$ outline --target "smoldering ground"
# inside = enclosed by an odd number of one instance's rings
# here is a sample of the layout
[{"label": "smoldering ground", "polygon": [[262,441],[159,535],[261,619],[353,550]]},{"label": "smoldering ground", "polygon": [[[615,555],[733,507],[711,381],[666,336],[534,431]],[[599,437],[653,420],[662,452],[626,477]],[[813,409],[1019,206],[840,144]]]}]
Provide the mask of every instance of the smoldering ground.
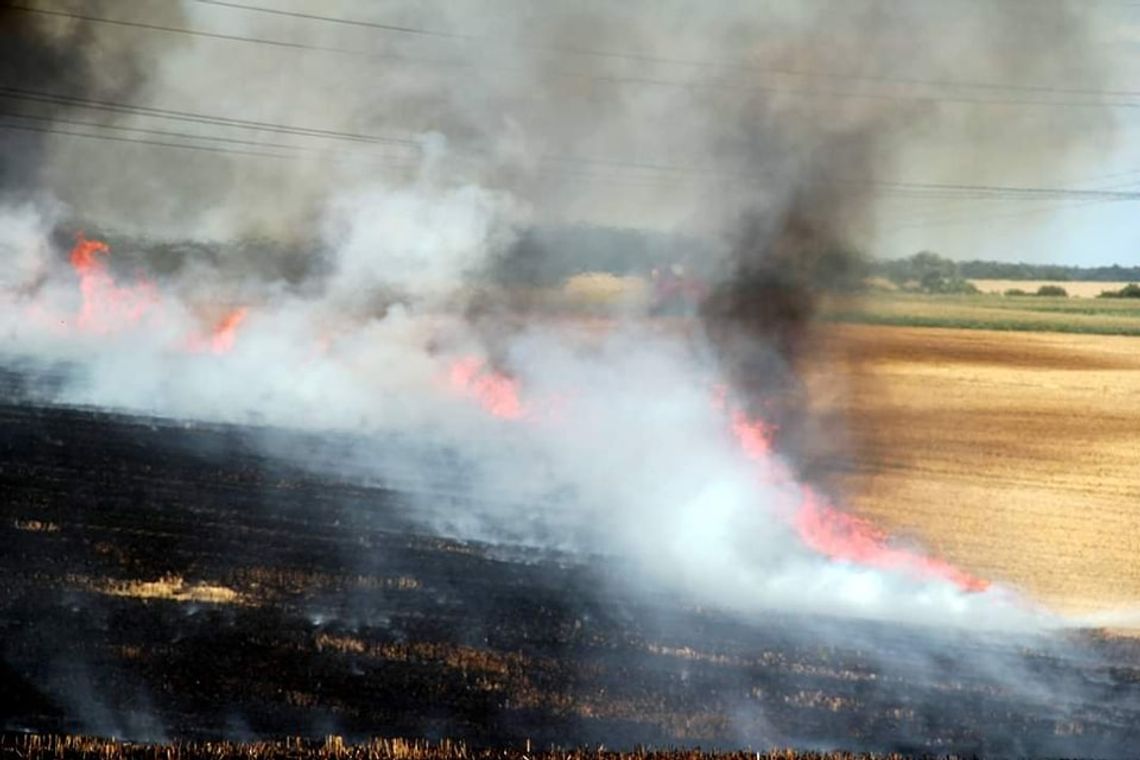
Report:
[{"label": "smoldering ground", "polygon": [[[378,11],[295,4],[299,16],[204,2],[140,7],[51,5],[57,16],[5,8],[18,42],[3,85],[24,112],[4,117],[5,146],[19,156],[6,185],[23,203],[10,205],[2,244],[25,264],[6,275],[2,322],[8,352],[71,361],[81,369],[54,400],[169,416],[345,432],[363,436],[347,457],[323,458],[321,467],[426,490],[442,489],[434,459],[381,443],[394,434],[460,452],[467,476],[445,486],[483,497],[480,512],[424,512],[427,525],[452,536],[629,557],[648,582],[746,617],[774,608],[921,622],[933,618],[1038,632],[1059,622],[1000,589],[970,594],[943,580],[831,560],[801,542],[786,517],[821,473],[808,466],[818,438],[840,437],[816,424],[799,370],[813,349],[818,298],[858,281],[861,255],[872,247],[881,198],[927,183],[977,182],[973,168],[1010,175],[1079,158],[1082,133],[1111,124],[1108,108],[1018,111],[1019,82],[1090,88],[1102,78],[1089,21],[1067,3],[949,3],[922,11],[870,0],[852,3],[548,5],[540,12],[510,3],[392,4]],[[539,282],[560,279],[577,243],[534,245],[528,230],[555,225],[642,228],[703,243],[680,258],[711,282],[697,328],[683,338],[646,324],[636,308],[618,309],[600,338],[549,314]],[[122,235],[105,260],[111,279],[79,281],[64,259],[79,226]],[[727,430],[732,407],[772,422],[774,447],[759,466],[780,476],[764,479]],[[114,310],[109,329],[82,330],[72,318],[95,299],[136,293],[149,295],[144,309]],[[248,310],[227,352],[192,350],[235,305]],[[506,421],[485,410],[487,391],[517,395]],[[954,138],[996,123],[963,163]],[[54,129],[34,132],[33,149],[13,138],[33,116]],[[467,381],[453,382],[455,362],[473,362]],[[503,282],[504,260],[528,275]],[[1009,674],[1017,690],[1039,682]],[[361,24],[320,20],[340,12]],[[713,397],[726,384],[725,410]]]}]

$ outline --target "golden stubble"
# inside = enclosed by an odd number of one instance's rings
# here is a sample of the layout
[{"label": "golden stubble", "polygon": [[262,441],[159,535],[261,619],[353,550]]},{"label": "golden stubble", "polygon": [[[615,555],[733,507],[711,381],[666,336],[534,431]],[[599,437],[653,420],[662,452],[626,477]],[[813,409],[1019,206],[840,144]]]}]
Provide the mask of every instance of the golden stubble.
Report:
[{"label": "golden stubble", "polygon": [[[1126,337],[832,325],[807,375],[820,411],[851,426],[849,464],[835,475],[856,512],[976,573],[1022,589],[1056,610],[1071,613],[1101,612],[1140,604],[1140,385],[1140,339]],[[845,393],[826,392],[842,381]]]}]

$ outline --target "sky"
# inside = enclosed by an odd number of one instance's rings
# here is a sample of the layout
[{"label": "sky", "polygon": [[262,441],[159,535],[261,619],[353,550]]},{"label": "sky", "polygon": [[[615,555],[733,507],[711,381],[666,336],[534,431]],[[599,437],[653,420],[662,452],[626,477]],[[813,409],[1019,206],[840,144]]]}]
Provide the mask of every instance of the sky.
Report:
[{"label": "sky", "polygon": [[[1091,266],[1140,264],[1140,201],[1103,202],[1077,199],[1064,201],[901,201],[883,205],[875,247],[876,254],[894,259],[926,248],[956,259],[986,259]],[[1076,157],[1064,167],[1050,167],[1044,174],[1022,173],[992,178],[995,184],[1140,191],[1140,106],[1111,108],[1111,129],[1090,129],[1079,146]],[[1102,89],[1140,93],[1140,3],[1089,0],[1082,5],[1093,20],[1091,33],[1109,76]],[[922,181],[922,164],[898,170],[909,179]],[[1025,107],[1036,119],[1052,119],[1054,109]],[[1001,109],[995,109],[994,129],[1000,129]],[[1140,104],[1140,97],[1126,99]]]}]

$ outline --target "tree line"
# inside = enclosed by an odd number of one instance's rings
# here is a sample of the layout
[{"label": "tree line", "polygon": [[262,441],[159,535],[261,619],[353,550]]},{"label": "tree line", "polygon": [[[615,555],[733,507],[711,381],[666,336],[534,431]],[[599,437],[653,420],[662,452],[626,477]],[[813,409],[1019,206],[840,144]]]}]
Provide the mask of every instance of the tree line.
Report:
[{"label": "tree line", "polygon": [[903,259],[881,260],[872,263],[873,273],[895,281],[899,278],[906,279],[916,279],[933,269],[953,270],[959,277],[967,279],[1044,280],[1057,282],[1076,281],[1126,282],[1135,281],[1140,282],[1140,266],[1124,266],[1118,265],[1086,267],[1049,264],[1013,263],[979,260],[955,262],[933,253],[925,251]]},{"label": "tree line", "polygon": [[[964,262],[957,262],[929,251],[923,251],[906,258],[890,260],[877,260],[869,263],[869,275],[887,279],[901,289],[934,293],[975,293],[979,290],[969,280],[976,279],[1009,280],[1049,280],[1055,282],[1084,281],[1118,282],[1123,281],[1140,282],[1140,266],[1124,267],[1120,265],[1089,267],[1000,262],[976,260]],[[1032,292],[1017,288],[1006,291],[1006,295],[1066,296],[1067,292],[1061,285],[1045,285]],[[1103,292],[1100,297],[1140,298],[1140,285],[1131,284],[1121,289]]]}]

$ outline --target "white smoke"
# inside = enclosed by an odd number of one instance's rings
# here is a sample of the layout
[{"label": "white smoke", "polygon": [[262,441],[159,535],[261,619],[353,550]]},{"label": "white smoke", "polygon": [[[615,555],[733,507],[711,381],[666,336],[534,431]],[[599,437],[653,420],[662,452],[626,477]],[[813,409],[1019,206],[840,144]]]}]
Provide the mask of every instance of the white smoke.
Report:
[{"label": "white smoke", "polygon": [[456,284],[485,264],[488,250],[499,250],[509,242],[512,228],[522,217],[513,213],[511,196],[472,185],[435,188],[425,181],[409,188],[377,186],[341,195],[333,199],[325,219],[324,236],[336,251],[336,270],[331,288],[354,299],[368,294],[370,289],[393,287],[414,298],[453,291]]},{"label": "white smoke", "polygon": [[5,263],[0,269],[0,297],[34,287],[45,279],[52,263],[51,248],[47,238],[54,224],[56,207],[51,204],[28,205],[13,207],[0,207],[0,259]]},{"label": "white smoke", "polygon": [[[176,291],[159,288],[153,312],[108,332],[67,327],[80,304],[76,274],[58,265],[36,293],[17,297],[5,307],[8,352],[76,362],[74,381],[65,385],[56,401],[171,417],[364,434],[354,449],[356,470],[379,482],[389,478],[428,492],[442,485],[430,461],[384,447],[383,440],[416,438],[429,448],[454,449],[470,467],[460,487],[483,506],[474,511],[442,511],[426,503],[422,520],[433,529],[455,537],[625,558],[637,568],[638,579],[674,589],[691,604],[711,604],[750,616],[774,609],[922,622],[932,619],[977,627],[1036,629],[1052,620],[1003,589],[968,594],[950,583],[833,561],[806,547],[789,520],[803,494],[783,463],[758,464],[744,455],[713,392],[720,381],[716,364],[697,342],[629,318],[601,333],[554,320],[497,336],[501,369],[492,369],[481,334],[447,307],[447,297],[509,242],[522,205],[507,195],[471,186],[419,182],[406,186],[369,185],[329,201],[324,243],[334,251],[328,286],[314,294],[279,294],[251,306],[230,351],[214,353],[194,346],[192,338],[206,327]],[[503,420],[481,407],[479,393],[448,376],[459,361],[474,361],[482,378],[501,371],[513,377],[520,406]],[[11,210],[13,243],[23,255],[42,262],[45,229],[33,212]],[[400,301],[378,315],[360,305],[398,292]]]}]

